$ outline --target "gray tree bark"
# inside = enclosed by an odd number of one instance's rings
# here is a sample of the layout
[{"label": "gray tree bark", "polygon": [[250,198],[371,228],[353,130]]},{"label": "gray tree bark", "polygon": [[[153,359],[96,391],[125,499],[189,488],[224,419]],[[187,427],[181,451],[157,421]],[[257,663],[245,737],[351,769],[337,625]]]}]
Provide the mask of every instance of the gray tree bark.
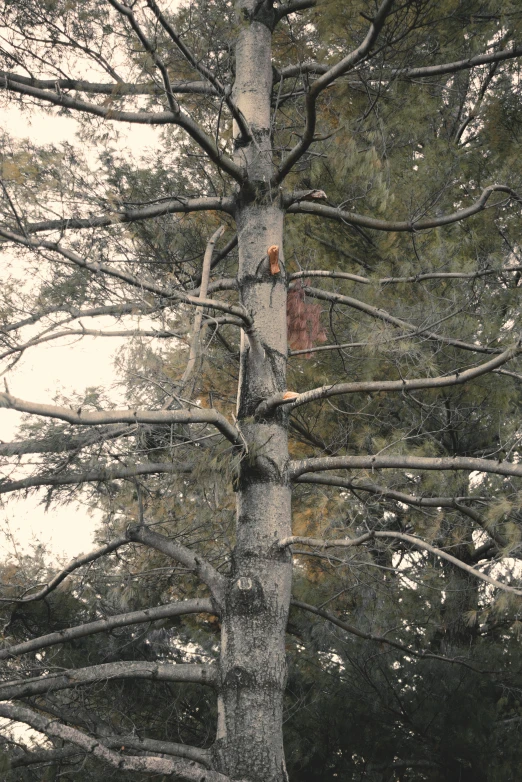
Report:
[{"label": "gray tree bark", "polygon": [[[242,463],[237,492],[237,538],[232,570],[223,607],[221,663],[221,689],[218,706],[218,729],[215,750],[216,768],[233,778],[264,782],[281,782],[286,779],[282,733],[283,694],[286,680],[285,633],[291,594],[291,555],[278,549],[275,543],[291,531],[291,496],[287,477],[288,447],[286,412],[279,411],[266,420],[254,420],[254,414],[260,401],[285,389],[287,351],[286,330],[286,288],[283,261],[283,210],[279,193],[272,193],[269,185],[273,172],[270,132],[270,94],[272,81],[271,31],[265,23],[254,19],[256,0],[241,0],[237,4],[239,30],[236,48],[236,79],[233,96],[250,129],[251,137],[247,142],[235,132],[235,162],[246,169],[248,181],[238,195],[236,214],[239,252],[239,296],[255,326],[251,334],[242,340],[237,413],[238,423],[250,451]],[[271,275],[267,250],[274,245],[279,248],[280,273]]]}]

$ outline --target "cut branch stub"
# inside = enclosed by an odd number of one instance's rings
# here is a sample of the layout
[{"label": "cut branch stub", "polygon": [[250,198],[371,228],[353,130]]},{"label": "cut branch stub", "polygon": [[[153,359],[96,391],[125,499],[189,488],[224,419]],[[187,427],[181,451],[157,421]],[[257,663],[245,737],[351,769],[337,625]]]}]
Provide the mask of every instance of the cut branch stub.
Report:
[{"label": "cut branch stub", "polygon": [[281,271],[279,263],[279,245],[272,245],[267,249],[269,260],[269,266],[271,275],[279,274]]}]

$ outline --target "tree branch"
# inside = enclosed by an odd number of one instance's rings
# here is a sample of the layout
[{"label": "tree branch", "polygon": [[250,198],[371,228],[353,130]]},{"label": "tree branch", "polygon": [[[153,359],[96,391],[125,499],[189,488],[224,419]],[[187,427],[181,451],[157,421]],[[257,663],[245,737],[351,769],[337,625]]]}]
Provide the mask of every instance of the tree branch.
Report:
[{"label": "tree branch", "polygon": [[139,757],[119,754],[107,748],[100,740],[91,737],[73,727],[64,725],[55,719],[51,719],[25,707],[15,704],[0,703],[0,716],[9,719],[24,723],[47,736],[70,742],[98,759],[119,770],[158,775],[174,776],[187,782],[230,782],[229,777],[208,769],[204,770],[193,762],[189,761],[155,757]]},{"label": "tree branch", "polygon": [[[299,192],[286,197],[287,207],[287,212],[294,214],[309,214],[353,225],[386,232],[406,232],[413,233],[455,223],[468,218],[484,210],[491,195],[495,192],[503,192],[509,195],[508,201],[512,199],[522,204],[522,198],[508,186],[500,185],[492,185],[485,188],[479,198],[470,206],[447,215],[433,218],[405,221],[387,221],[341,210],[341,209],[307,201],[299,201]],[[493,207],[506,203],[504,201],[493,205]]]},{"label": "tree branch", "polygon": [[421,389],[440,388],[463,384],[490,372],[509,361],[521,353],[520,338],[515,346],[509,348],[499,355],[485,363],[473,368],[442,377],[405,379],[388,381],[364,381],[349,383],[340,383],[322,386],[302,393],[293,399],[284,399],[284,393],[276,394],[266,400],[259,405],[256,411],[256,416],[263,417],[281,405],[287,405],[292,410],[304,404],[337,395],[367,392],[383,392],[398,391],[405,392]]},{"label": "tree branch", "polygon": [[[477,523],[495,543],[501,549],[507,546],[507,541],[495,531],[490,529],[486,523],[476,511],[463,504],[466,501],[474,501],[478,499],[472,496],[454,497],[419,497],[395,490],[384,486],[371,483],[344,479],[340,476],[305,474],[296,479],[296,483],[302,483],[333,486],[350,490],[367,492],[377,495],[381,498],[395,501],[412,506],[437,508],[442,507],[454,509],[467,516]],[[472,554],[475,556],[477,550]]]},{"label": "tree branch", "polygon": [[217,614],[216,608],[211,600],[207,598],[199,598],[175,603],[171,603],[148,609],[116,615],[52,633],[7,647],[0,649],[0,660],[15,658],[19,656],[70,641],[134,624],[141,624],[171,617],[197,613]]},{"label": "tree branch", "polygon": [[188,198],[180,196],[162,199],[158,202],[134,209],[124,209],[86,218],[67,218],[41,221],[24,225],[24,233],[31,234],[47,231],[60,231],[88,229],[137,222],[176,213],[187,213],[203,211],[221,211],[232,215],[234,204],[233,199],[228,197],[214,197]]},{"label": "tree branch", "polygon": [[360,46],[329,69],[313,83],[306,96],[306,124],[300,140],[282,162],[280,167],[273,179],[273,185],[280,184],[296,163],[308,149],[314,140],[316,121],[316,104],[319,94],[334,81],[367,57],[378,37],[391,10],[394,0],[384,0],[379,8],[372,21],[367,34]]},{"label": "tree branch", "polygon": [[306,294],[314,298],[320,299],[334,303],[349,306],[370,316],[410,332],[407,336],[421,335],[425,338],[465,350],[481,353],[492,354],[500,354],[503,349],[483,346],[479,344],[465,342],[445,336],[422,327],[418,327],[399,318],[394,317],[385,310],[375,307],[355,298],[307,286]]},{"label": "tree branch", "polygon": [[[391,78],[409,79],[443,75],[469,69],[480,66],[515,58],[522,55],[522,46],[514,46],[512,48],[475,56],[450,63],[444,63],[437,65],[414,68],[396,69],[391,72]],[[306,62],[284,67],[279,73],[280,78],[285,79],[294,78],[302,74],[315,75],[325,75],[329,70],[329,66],[318,62]],[[382,83],[387,81],[385,75],[380,75],[379,79]]]},{"label": "tree branch", "polygon": [[[108,748],[126,749],[170,755],[196,761],[209,769],[211,766],[210,751],[188,745],[140,737],[135,735],[104,736],[98,740]],[[10,758],[10,769],[40,764],[48,764],[74,758],[82,759],[83,753],[79,749],[72,747],[42,751],[32,751]]]},{"label": "tree branch", "polygon": [[[179,384],[182,392],[195,369],[197,360],[200,352],[200,334],[202,323],[203,311],[201,308],[196,311],[193,324],[193,334],[190,344],[188,360],[185,370]],[[216,242],[221,236],[225,230],[225,226],[220,226],[213,234],[207,243],[204,255],[199,293],[199,299],[205,300],[207,295],[213,251]]]},{"label": "tree branch", "polygon": [[426,470],[452,470],[475,471],[522,478],[522,464],[516,464],[508,462],[498,462],[488,459],[468,457],[421,457],[402,455],[384,455],[376,455],[323,457],[299,460],[290,462],[290,476],[293,481],[304,473],[338,469],[359,469],[366,470],[387,469]]},{"label": "tree branch", "polygon": [[295,543],[323,549],[330,548],[358,546],[372,538],[380,539],[391,538],[405,542],[422,551],[426,551],[449,562],[469,574],[501,590],[522,596],[522,590],[506,585],[466,564],[459,559],[441,549],[437,548],[415,536],[395,531],[373,531],[355,539],[323,540],[297,536],[291,536],[279,541],[278,547],[282,550]]},{"label": "tree branch", "polygon": [[237,125],[244,140],[250,141],[252,137],[250,129],[242,113],[235,104],[231,97],[230,90],[222,84],[212,71],[201,63],[184,43],[159,8],[154,0],[147,0],[147,4],[154,14],[158,21],[190,65],[211,84],[215,93],[222,97]]},{"label": "tree branch", "polygon": [[91,317],[96,317],[102,315],[113,315],[118,319],[125,314],[131,314],[139,310],[142,314],[149,315],[157,311],[164,309],[164,305],[159,304],[157,307],[153,307],[149,304],[136,300],[112,305],[107,305],[85,309],[80,309],[66,302],[43,309],[20,321],[10,324],[3,324],[0,330],[0,333],[6,334],[20,329],[28,325],[33,325],[48,316],[60,312],[67,313],[70,317],[63,319],[56,324],[58,326],[71,322],[80,318]]},{"label": "tree branch", "polygon": [[129,541],[142,543],[155,549],[185,566],[196,574],[209,588],[219,608],[223,601],[226,583],[226,579],[203,558],[196,554],[190,549],[152,530],[145,525],[141,524],[137,526],[130,526],[127,531]]},{"label": "tree branch", "polygon": [[22,597],[18,598],[6,598],[0,597],[0,602],[21,604],[36,601],[42,599],[52,591],[73,572],[77,569],[98,559],[108,554],[129,543],[129,537],[125,535],[116,538],[103,546],[98,548],[90,553],[73,558],[60,573],[59,573],[47,584],[37,592],[31,595],[25,596],[33,587],[28,588]]},{"label": "tree branch", "polygon": [[136,337],[146,337],[156,339],[170,339],[174,337],[182,339],[181,335],[175,332],[168,330],[145,330],[138,328],[134,329],[110,330],[101,330],[91,329],[83,327],[79,329],[71,328],[48,334],[36,336],[24,343],[12,346],[12,347],[0,354],[0,360],[5,359],[12,355],[22,353],[31,348],[52,341],[62,338],[73,337],[85,337],[87,336],[113,338]]},{"label": "tree branch", "polygon": [[277,8],[275,13],[276,23],[280,22],[284,17],[302,10],[306,10],[315,7],[317,4],[317,0],[289,0],[289,1],[281,5]]},{"label": "tree branch", "polygon": [[422,78],[452,73],[491,63],[499,62],[517,57],[522,55],[522,46],[513,46],[512,48],[475,56],[450,63],[414,68],[397,70],[393,72],[393,76],[410,79],[417,78]]},{"label": "tree branch", "polygon": [[[52,90],[60,93],[66,90],[72,90],[89,94],[105,95],[117,98],[128,95],[161,95],[164,91],[153,82],[147,83],[127,83],[123,82],[103,83],[94,83],[79,79],[40,79],[29,77],[0,70],[0,80],[10,79],[23,85],[29,86],[43,90]],[[217,93],[210,84],[196,81],[188,81],[170,82],[172,92],[178,94],[190,94],[213,95]]]},{"label": "tree branch", "polygon": [[128,436],[136,432],[136,428],[127,426],[114,426],[98,430],[93,433],[84,434],[79,437],[66,438],[61,431],[58,442],[50,436],[39,439],[30,439],[17,442],[0,443],[0,456],[10,457],[29,454],[62,453],[81,450],[86,447],[123,436]]},{"label": "tree branch", "polygon": [[6,392],[0,392],[0,408],[6,408],[35,415],[62,420],[72,424],[84,426],[92,426],[122,423],[135,424],[139,423],[150,424],[170,424],[179,423],[183,424],[206,423],[214,426],[229,440],[235,445],[243,446],[244,442],[238,429],[231,424],[224,416],[215,409],[195,408],[188,410],[162,410],[158,411],[136,410],[113,410],[90,412],[84,412],[81,407],[76,410],[59,406],[35,403],[17,398]]},{"label": "tree branch", "polygon": [[449,663],[463,666],[476,672],[486,673],[463,661],[456,658],[452,658],[423,651],[418,651],[382,636],[375,635],[371,633],[366,633],[351,625],[338,619],[335,615],[307,603],[292,599],[291,605],[321,617],[349,633],[365,640],[369,640],[381,644],[385,644],[405,654],[421,659],[434,659]]},{"label": "tree branch", "polygon": [[392,284],[415,283],[431,280],[464,279],[471,280],[478,279],[484,276],[506,274],[512,272],[522,271],[522,266],[511,266],[498,269],[491,268],[469,273],[449,272],[432,272],[424,273],[402,277],[386,277],[374,279],[360,275],[336,271],[320,270],[310,270],[297,272],[288,276],[289,282],[299,279],[316,277],[330,279],[343,279],[367,285],[372,285],[379,286]]},{"label": "tree branch", "polygon": [[97,470],[89,470],[61,475],[40,475],[30,476],[14,481],[0,480],[0,494],[8,493],[43,486],[52,486],[79,485],[91,482],[105,482],[113,480],[125,480],[143,475],[164,474],[178,474],[189,473],[194,469],[194,465],[186,464],[178,465],[171,463],[154,463],[137,464],[130,467],[121,467],[117,468],[105,466]]},{"label": "tree branch", "polygon": [[215,687],[218,679],[216,666],[200,664],[180,664],[134,661],[115,662],[68,670],[59,673],[25,679],[0,683],[0,701],[29,697],[90,684],[115,679],[144,679],[158,681],[197,683]]},{"label": "tree branch", "polygon": [[85,260],[74,251],[61,247],[58,242],[51,242],[40,239],[33,240],[0,227],[0,236],[21,245],[37,250],[41,248],[48,249],[61,255],[73,264],[98,274],[102,273],[127,283],[139,289],[148,291],[163,298],[172,299],[184,303],[203,307],[207,307],[228,313],[243,321],[249,330],[253,322],[242,305],[237,306],[212,299],[202,299],[174,289],[166,290],[149,281],[143,280],[120,270],[110,267],[102,263],[91,263]]},{"label": "tree branch", "polygon": [[0,89],[30,97],[59,106],[89,114],[108,120],[151,125],[175,124],[185,130],[190,137],[197,143],[215,165],[241,184],[245,178],[245,172],[218,148],[213,140],[187,115],[178,106],[177,111],[165,111],[156,113],[146,112],[133,112],[121,111],[108,107],[87,102],[81,99],[73,98],[66,94],[44,90],[17,81],[10,76],[5,76],[0,81]]}]

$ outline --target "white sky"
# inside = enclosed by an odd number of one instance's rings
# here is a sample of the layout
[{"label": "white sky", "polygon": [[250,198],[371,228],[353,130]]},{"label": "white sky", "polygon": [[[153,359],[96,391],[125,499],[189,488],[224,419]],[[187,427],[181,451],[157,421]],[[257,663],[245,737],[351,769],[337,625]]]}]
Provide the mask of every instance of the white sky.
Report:
[{"label": "white sky", "polygon": [[[10,392],[15,396],[37,402],[51,402],[57,392],[83,391],[87,386],[102,386],[107,390],[115,380],[112,364],[115,353],[122,343],[119,338],[87,337],[80,341],[68,338],[30,349],[7,376]],[[27,499],[10,499],[0,510],[0,560],[10,549],[6,533],[13,534],[24,549],[35,539],[45,542],[59,557],[71,558],[92,548],[92,539],[97,519],[80,506],[69,505],[63,508],[52,508],[46,512],[35,495]],[[75,142],[76,123],[72,118],[54,117],[35,111],[30,116],[22,114],[13,106],[1,111],[2,124],[11,135],[30,138],[37,143]],[[158,134],[153,128],[133,126],[125,133],[127,145],[137,157],[153,145]],[[12,440],[22,414],[0,408],[0,440],[7,442]],[[0,255],[0,281],[2,259]],[[94,318],[91,326],[96,329]]]}]

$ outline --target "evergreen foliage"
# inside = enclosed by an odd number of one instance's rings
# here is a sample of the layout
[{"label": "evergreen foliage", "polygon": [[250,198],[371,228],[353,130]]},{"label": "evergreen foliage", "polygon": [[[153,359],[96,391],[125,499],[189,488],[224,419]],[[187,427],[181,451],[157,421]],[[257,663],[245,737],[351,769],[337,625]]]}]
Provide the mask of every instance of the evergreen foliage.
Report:
[{"label": "evergreen foliage", "polygon": [[[94,552],[57,575],[47,566],[43,548],[3,562],[0,705],[3,773],[8,782],[46,779],[181,780],[290,782],[511,782],[522,764],[517,732],[522,716],[521,679],[520,304],[520,80],[522,13],[516,2],[477,0],[352,0],[121,2],[114,0],[5,0],[0,11],[0,83],[6,105],[14,104],[30,119],[35,109],[76,120],[78,144],[41,144],[3,132],[0,141],[0,236],[4,267],[0,304],[0,353],[8,381],[0,405],[27,414],[14,443],[0,443],[3,498],[37,493],[48,508],[81,498],[104,514]],[[56,339],[124,338],[115,369],[119,402],[112,389],[86,388],[70,398],[23,401],[9,390],[9,372],[21,357]],[[155,146],[140,158],[130,154],[120,129],[132,125],[155,127]],[[270,274],[268,247],[278,246],[281,273]],[[28,737],[7,720],[39,732]]]}]

